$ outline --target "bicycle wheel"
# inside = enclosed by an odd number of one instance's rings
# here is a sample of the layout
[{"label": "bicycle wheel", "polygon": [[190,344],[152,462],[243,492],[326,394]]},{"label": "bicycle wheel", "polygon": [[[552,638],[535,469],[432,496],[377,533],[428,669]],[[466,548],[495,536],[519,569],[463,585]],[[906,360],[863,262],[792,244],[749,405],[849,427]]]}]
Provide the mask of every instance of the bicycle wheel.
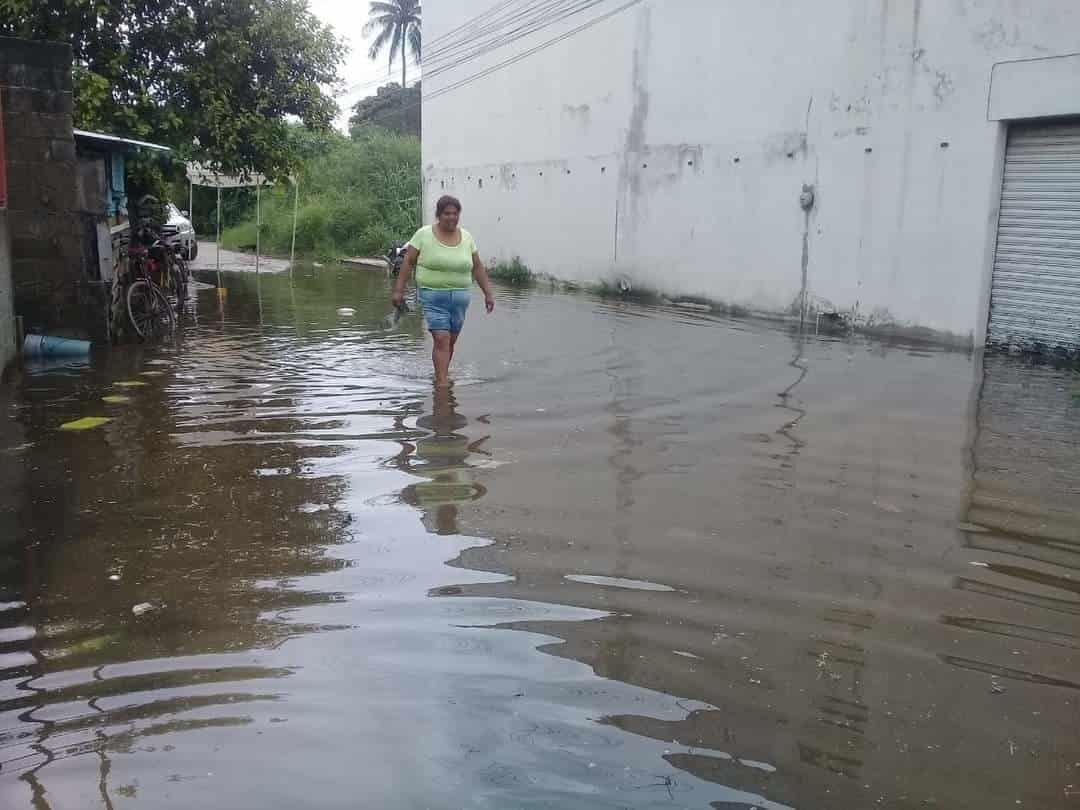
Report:
[{"label": "bicycle wheel", "polygon": [[163,330],[163,334],[170,334],[175,331],[177,323],[175,313],[170,302],[162,290],[155,285],[151,285],[153,289],[153,293],[157,299],[158,303],[158,307],[161,317],[161,325]]},{"label": "bicycle wheel", "polygon": [[187,263],[182,257],[178,256],[174,259],[172,267],[172,291],[176,297],[176,311],[178,314],[182,313],[188,298],[188,294],[190,273]]},{"label": "bicycle wheel", "polygon": [[136,333],[144,340],[154,339],[172,331],[175,327],[175,319],[171,305],[157,286],[144,279],[139,279],[130,285],[127,294],[128,317]]}]

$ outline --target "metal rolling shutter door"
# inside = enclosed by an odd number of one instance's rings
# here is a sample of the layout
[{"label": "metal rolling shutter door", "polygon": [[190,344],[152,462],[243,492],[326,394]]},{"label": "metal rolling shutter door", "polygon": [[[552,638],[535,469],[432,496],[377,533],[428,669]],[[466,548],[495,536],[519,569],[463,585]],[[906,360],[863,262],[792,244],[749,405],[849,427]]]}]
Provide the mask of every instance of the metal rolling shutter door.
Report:
[{"label": "metal rolling shutter door", "polygon": [[992,287],[988,341],[992,344],[1028,350],[1080,350],[1080,119],[1063,122],[1012,125],[1008,139]]}]

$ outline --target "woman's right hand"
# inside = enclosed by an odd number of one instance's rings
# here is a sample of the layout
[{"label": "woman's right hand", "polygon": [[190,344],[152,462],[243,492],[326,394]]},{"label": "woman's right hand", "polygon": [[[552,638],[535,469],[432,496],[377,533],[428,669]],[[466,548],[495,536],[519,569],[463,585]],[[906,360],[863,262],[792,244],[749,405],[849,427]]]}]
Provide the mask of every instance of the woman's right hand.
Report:
[{"label": "woman's right hand", "polygon": [[405,291],[395,288],[392,295],[392,303],[395,308],[400,308],[404,304],[405,296]]}]

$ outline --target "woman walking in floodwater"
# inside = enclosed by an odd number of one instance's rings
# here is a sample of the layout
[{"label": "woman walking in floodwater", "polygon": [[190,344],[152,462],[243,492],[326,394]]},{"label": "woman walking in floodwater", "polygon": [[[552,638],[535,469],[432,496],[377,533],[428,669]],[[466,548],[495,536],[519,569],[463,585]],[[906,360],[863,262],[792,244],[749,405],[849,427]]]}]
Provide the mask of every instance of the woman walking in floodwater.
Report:
[{"label": "woman walking in floodwater", "polygon": [[495,305],[487,272],[479,256],[478,249],[471,235],[459,225],[461,202],[452,196],[443,196],[437,201],[435,225],[421,227],[409,241],[399,276],[394,287],[392,302],[396,308],[403,305],[406,287],[415,267],[418,292],[428,328],[434,341],[433,358],[435,386],[442,387],[449,384],[449,368],[471,298],[472,280],[476,281],[484,293],[487,313],[491,313]]}]

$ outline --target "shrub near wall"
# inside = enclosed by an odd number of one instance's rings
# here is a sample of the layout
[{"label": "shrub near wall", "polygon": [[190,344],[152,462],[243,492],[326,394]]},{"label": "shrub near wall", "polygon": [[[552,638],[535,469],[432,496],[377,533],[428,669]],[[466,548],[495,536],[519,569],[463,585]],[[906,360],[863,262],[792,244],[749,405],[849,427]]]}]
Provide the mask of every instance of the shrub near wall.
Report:
[{"label": "shrub near wall", "polygon": [[[420,171],[420,141],[415,137],[398,135],[375,127],[356,129],[352,138],[333,136],[322,151],[306,159],[298,172],[300,180],[300,204],[297,217],[296,249],[299,254],[323,258],[382,255],[394,240],[408,240],[420,223],[421,176]],[[293,193],[291,184],[282,183],[262,193],[262,250],[267,253],[289,255],[292,235]],[[253,249],[255,244],[255,208],[247,208],[242,222],[224,230],[222,244],[230,249]]]}]

